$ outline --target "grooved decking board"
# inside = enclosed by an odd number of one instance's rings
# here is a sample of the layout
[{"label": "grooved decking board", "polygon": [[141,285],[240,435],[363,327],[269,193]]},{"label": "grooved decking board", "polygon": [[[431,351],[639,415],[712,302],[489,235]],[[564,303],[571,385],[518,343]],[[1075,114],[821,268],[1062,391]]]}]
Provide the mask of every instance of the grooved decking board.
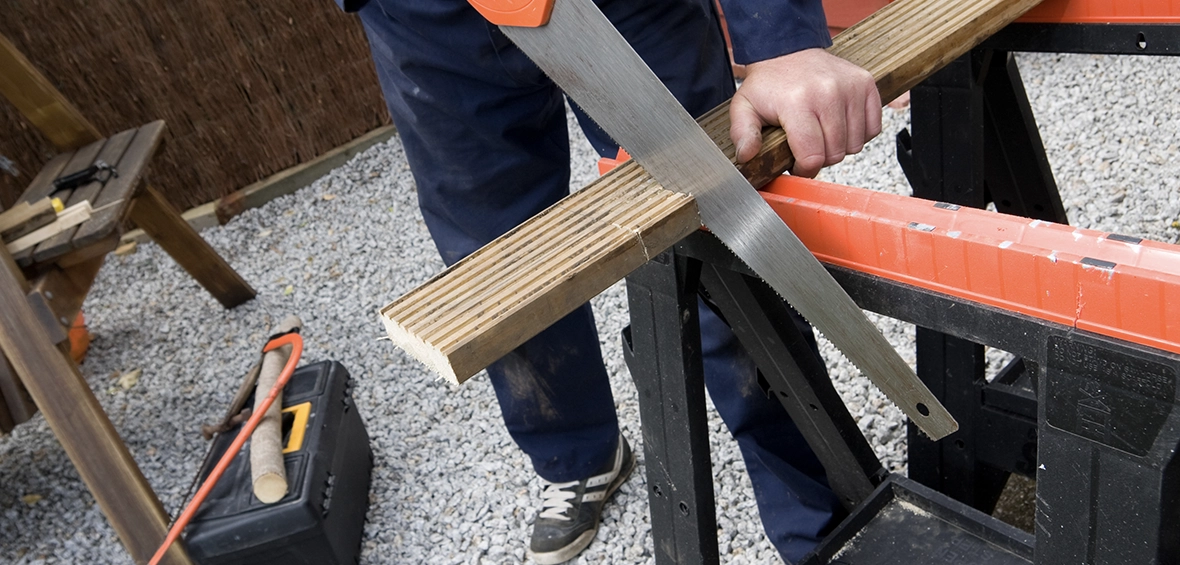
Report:
[{"label": "grooved decking board", "polygon": [[[381,318],[392,341],[448,380],[461,383],[701,226],[694,199],[662,188],[635,163],[630,161],[554,205],[380,310]],[[830,51],[868,70],[875,77],[883,102],[892,100],[1037,4],[1040,0],[899,0],[839,35]],[[760,155],[738,167],[756,188],[765,184],[794,164],[781,128],[767,128]],[[697,120],[732,162],[734,149],[728,134],[728,101]]]}]

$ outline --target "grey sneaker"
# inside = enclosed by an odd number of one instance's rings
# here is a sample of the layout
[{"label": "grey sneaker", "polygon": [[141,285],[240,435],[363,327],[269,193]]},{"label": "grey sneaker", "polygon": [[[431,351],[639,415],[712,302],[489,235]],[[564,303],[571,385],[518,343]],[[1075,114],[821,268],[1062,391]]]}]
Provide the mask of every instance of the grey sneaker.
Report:
[{"label": "grey sneaker", "polygon": [[542,508],[534,525],[529,552],[533,560],[540,565],[554,565],[570,560],[588,546],[595,537],[604,502],[623,484],[635,466],[635,456],[625,438],[620,434],[615,455],[591,477],[578,481],[559,483],[547,483],[542,496]]}]

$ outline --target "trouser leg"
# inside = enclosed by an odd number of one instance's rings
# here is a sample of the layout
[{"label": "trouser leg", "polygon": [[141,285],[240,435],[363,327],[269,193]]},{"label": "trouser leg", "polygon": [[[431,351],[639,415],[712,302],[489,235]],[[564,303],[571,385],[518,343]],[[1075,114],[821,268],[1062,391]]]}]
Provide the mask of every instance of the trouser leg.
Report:
[{"label": "trouser leg", "polygon": [[[754,491],[764,529],[784,560],[794,563],[806,555],[833,526],[844,512],[838,498],[828,485],[822,465],[780,403],[766,394],[759,382],[755,366],[727,325],[701,302],[702,351],[706,384],[710,397],[740,447]],[[813,336],[812,329],[799,318],[800,328],[809,337]],[[815,355],[819,355],[813,337],[811,343]]]},{"label": "trouser leg", "polygon": [[[385,7],[372,1],[361,13],[385,96],[415,176],[422,215],[445,262],[450,265],[568,194],[569,155],[563,95],[529,60],[463,2],[436,0],[413,1],[399,0]],[[618,431],[615,409],[590,307],[586,304],[487,369],[509,433],[533,463],[538,474],[549,481],[566,481],[588,477],[613,451]]]},{"label": "trouser leg", "polygon": [[[765,532],[786,561],[797,561],[810,551],[844,511],[828,485],[822,465],[778,401],[767,397],[758,383],[756,368],[726,324],[707,307],[701,307],[702,352],[706,384],[715,406],[739,445],[751,479]],[[733,95],[733,82],[728,57],[708,0],[690,3],[681,16],[665,19],[619,2],[606,3],[604,12],[626,21],[619,29],[692,115],[699,117]],[[604,155],[613,156],[618,149],[596,126],[585,128],[588,121],[579,116],[584,130],[594,146]],[[811,328],[800,319],[805,335],[813,336]],[[811,348],[819,355],[813,339]]]}]

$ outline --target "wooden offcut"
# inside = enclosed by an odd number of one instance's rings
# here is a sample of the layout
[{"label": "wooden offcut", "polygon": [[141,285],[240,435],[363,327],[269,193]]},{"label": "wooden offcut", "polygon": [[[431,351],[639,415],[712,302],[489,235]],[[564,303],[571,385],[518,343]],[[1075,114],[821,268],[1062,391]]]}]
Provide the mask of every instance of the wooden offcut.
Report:
[{"label": "wooden offcut", "polygon": [[[693,198],[662,188],[634,162],[627,163],[549,208],[379,311],[391,340],[451,382],[464,381],[701,226]],[[1040,0],[898,0],[838,36],[830,52],[868,70],[876,81],[883,103],[892,100],[1037,4]],[[754,187],[760,187],[788,169],[793,163],[783,130],[769,127],[764,133],[763,149],[751,162],[738,166]],[[729,106],[727,102],[697,120],[732,162],[735,152],[729,136]]]},{"label": "wooden offcut", "polygon": [[0,213],[0,239],[6,242],[13,241],[53,221],[61,204],[60,200],[51,198],[43,198],[34,202],[19,202],[11,208]]},{"label": "wooden offcut", "polygon": [[[102,139],[98,139],[87,144],[75,151],[62,154],[57,157],[47,165],[47,170],[43,169],[34,180],[22,196],[22,202],[33,202],[48,197],[56,195],[54,180],[58,178],[74,174],[84,170],[92,164],[106,141]],[[12,253],[14,260],[23,267],[31,265],[33,261],[33,248],[27,248],[19,252]],[[62,196],[68,198],[68,191],[62,191]],[[59,159],[63,159],[60,167],[56,166]],[[49,170],[56,170],[56,173],[49,173]]]},{"label": "wooden offcut", "polygon": [[46,241],[58,238],[64,235],[69,235],[77,225],[89,220],[93,211],[88,201],[83,201],[67,208],[57,215],[55,220],[11,242],[6,244],[7,251],[13,255],[29,250]]}]

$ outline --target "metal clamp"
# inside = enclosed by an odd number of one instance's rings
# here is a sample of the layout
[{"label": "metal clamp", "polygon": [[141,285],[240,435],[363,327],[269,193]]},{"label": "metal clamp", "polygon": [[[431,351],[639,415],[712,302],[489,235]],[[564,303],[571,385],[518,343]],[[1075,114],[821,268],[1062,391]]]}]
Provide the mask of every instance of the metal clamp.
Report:
[{"label": "metal clamp", "polygon": [[55,191],[66,190],[70,190],[91,182],[105,183],[112,178],[118,178],[118,172],[116,168],[102,160],[96,160],[93,165],[83,170],[59,177],[53,181]]}]

